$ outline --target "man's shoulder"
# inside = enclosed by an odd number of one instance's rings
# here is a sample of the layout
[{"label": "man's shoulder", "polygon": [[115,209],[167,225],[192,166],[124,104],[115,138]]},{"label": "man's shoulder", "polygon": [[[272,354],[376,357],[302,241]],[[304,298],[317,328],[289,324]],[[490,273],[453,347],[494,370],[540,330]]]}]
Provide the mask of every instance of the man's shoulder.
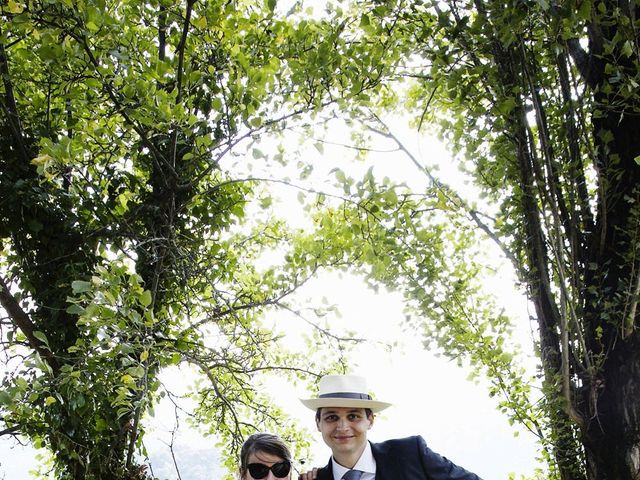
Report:
[{"label": "man's shoulder", "polygon": [[380,442],[374,443],[372,441],[372,450],[387,449],[399,447],[416,447],[421,444],[425,443],[424,439],[418,435],[406,437],[403,438],[391,439]]},{"label": "man's shoulder", "polygon": [[442,480],[446,479],[469,480],[481,480],[478,476],[453,463],[449,460],[430,449],[422,436],[412,436],[398,439],[393,439],[378,443],[372,443],[372,450],[376,461],[380,460],[382,464],[394,465],[388,469],[394,468],[405,471],[411,470],[417,477],[408,474],[407,478],[428,478]]}]

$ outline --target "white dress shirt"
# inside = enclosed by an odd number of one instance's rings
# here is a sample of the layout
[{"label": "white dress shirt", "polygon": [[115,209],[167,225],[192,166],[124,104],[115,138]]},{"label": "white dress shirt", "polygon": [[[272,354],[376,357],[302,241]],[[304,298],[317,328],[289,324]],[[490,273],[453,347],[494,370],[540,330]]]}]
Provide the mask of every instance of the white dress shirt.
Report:
[{"label": "white dress shirt", "polygon": [[[360,457],[352,469],[359,470],[364,472],[360,480],[375,480],[376,467],[376,463],[372,453],[370,442],[367,442],[364,450]],[[332,467],[334,480],[341,480],[343,476],[350,469],[341,465],[332,457]]]}]

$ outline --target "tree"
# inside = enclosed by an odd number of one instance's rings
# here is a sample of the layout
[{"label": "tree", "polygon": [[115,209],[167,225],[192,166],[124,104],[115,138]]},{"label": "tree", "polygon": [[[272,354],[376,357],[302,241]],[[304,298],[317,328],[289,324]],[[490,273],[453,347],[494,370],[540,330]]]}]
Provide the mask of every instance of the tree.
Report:
[{"label": "tree", "polygon": [[[318,270],[327,266],[359,270],[375,286],[383,283],[405,292],[411,322],[450,356],[467,359],[490,378],[491,394],[502,396],[500,408],[539,436],[560,479],[637,479],[639,435],[637,302],[639,293],[637,248],[639,142],[632,126],[638,114],[638,45],[635,3],[602,1],[405,1],[335,2],[323,21],[305,19],[298,1],[288,22],[276,13],[275,2],[134,2],[11,2],[4,6],[0,48],[2,87],[1,205],[3,338],[12,372],[4,380],[0,401],[7,432],[16,429],[51,446],[61,478],[134,478],[143,474],[132,458],[142,436],[139,419],[160,394],[157,375],[164,365],[184,361],[198,366],[210,382],[199,393],[202,407],[197,414],[236,442],[247,428],[236,415],[241,405],[267,411],[248,383],[252,372],[286,363],[256,320],[267,306],[285,306],[284,298]],[[356,181],[336,169],[336,179],[345,191],[338,208],[314,188],[317,232],[290,232],[282,222],[256,221],[246,214],[250,199],[268,204],[256,178],[239,178],[223,168],[223,157],[235,147],[335,104],[353,120],[366,122],[366,135],[381,135],[409,154],[380,118],[380,112],[402,104],[415,113],[417,129],[436,124],[487,198],[476,205],[426,172],[433,184],[427,192],[414,192],[368,175]],[[543,402],[536,405],[507,341],[510,323],[478,285],[479,259],[471,254],[478,231],[488,235],[511,260],[532,301],[538,326]],[[284,263],[262,271],[251,265],[261,252],[290,243]],[[213,348],[202,339],[205,327],[222,340]],[[253,160],[264,160],[264,153],[254,148]]]},{"label": "tree", "polygon": [[[428,228],[419,212],[435,205],[430,194],[421,203],[409,202],[410,192],[398,193],[391,209],[380,199],[358,215],[372,225],[376,216],[387,222],[386,234],[378,238],[366,228],[362,240],[372,248],[370,278],[400,287],[423,317],[422,327],[452,356],[464,355],[495,378],[492,389],[503,383],[507,399],[525,396],[516,402],[506,401],[514,417],[536,432],[549,448],[557,474],[562,479],[633,479],[639,476],[640,427],[638,321],[639,267],[637,258],[640,143],[635,127],[640,111],[637,7],[634,2],[458,1],[373,2],[359,11],[361,36],[374,45],[378,34],[393,26],[402,62],[388,62],[398,79],[413,79],[403,96],[395,85],[379,99],[379,106],[396,108],[400,100],[416,113],[415,127],[436,125],[491,204],[498,206],[496,214],[481,216],[476,206],[434,179],[435,192],[497,242],[514,265],[534,307],[539,337],[538,347],[544,384],[542,418],[526,405],[527,391],[516,387],[506,363],[486,353],[490,323],[461,306],[452,309],[453,299],[466,297],[469,274],[433,278],[433,269],[420,269],[419,232]],[[418,286],[446,289],[439,297],[426,298]],[[405,238],[403,256],[392,238]],[[391,132],[378,124],[373,127],[392,139]],[[404,218],[409,228],[398,228],[397,218]],[[399,188],[384,187],[388,195]],[[370,188],[360,198],[371,198]],[[387,265],[376,269],[384,257]],[[445,282],[438,288],[430,281]]]},{"label": "tree", "polygon": [[[252,263],[265,250],[274,249],[290,236],[283,222],[246,215],[249,203],[263,196],[257,180],[236,177],[221,164],[226,154],[334,100],[361,93],[377,84],[379,76],[373,69],[364,76],[349,73],[336,82],[330,74],[346,67],[352,46],[339,40],[342,26],[325,21],[286,21],[274,10],[276,2],[170,1],[10,1],[1,7],[0,54],[1,88],[0,205],[2,341],[7,371],[0,392],[2,434],[18,433],[51,450],[57,478],[81,479],[144,478],[145,468],[133,455],[143,450],[141,420],[163,394],[158,375],[168,364],[194,365],[206,380],[197,393],[200,407],[194,414],[233,446],[258,422],[279,425],[283,416],[255,391],[250,379],[257,372],[278,368],[287,375],[314,369],[310,360],[293,357],[278,347],[277,334],[261,326],[258,318],[268,308],[287,306],[284,299],[320,267],[288,263],[261,269]],[[301,447],[306,443],[295,430],[279,429]]]}]

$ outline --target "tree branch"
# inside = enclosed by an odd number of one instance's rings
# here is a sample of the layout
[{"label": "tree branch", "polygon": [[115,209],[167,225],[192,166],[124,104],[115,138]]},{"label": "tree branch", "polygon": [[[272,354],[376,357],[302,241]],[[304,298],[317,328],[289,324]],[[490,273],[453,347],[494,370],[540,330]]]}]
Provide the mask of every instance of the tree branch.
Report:
[{"label": "tree branch", "polygon": [[0,437],[6,435],[15,435],[20,429],[20,427],[18,426],[13,426],[0,431]]},{"label": "tree branch", "polygon": [[442,192],[453,204],[467,212],[475,224],[484,232],[488,235],[491,240],[495,242],[506,257],[510,260],[517,272],[519,272],[518,263],[515,257],[508,248],[498,237],[480,218],[477,210],[471,208],[465,200],[456,192],[450,187],[442,182],[433,175],[427,166],[421,164],[413,154],[408,149],[391,131],[384,121],[371,111],[370,113],[373,117],[384,129],[384,131],[368,126],[368,128],[382,136],[393,140],[418,169],[428,177],[432,184]]},{"label": "tree branch", "polygon": [[[192,10],[195,0],[188,0],[186,9],[185,18],[180,41],[177,47],[178,59],[176,85],[177,92],[176,99],[176,104],[180,103],[182,99],[182,85],[184,73],[184,57]],[[170,149],[171,163],[174,169],[176,166],[177,148],[178,126],[173,131],[171,137],[171,144]]]},{"label": "tree branch", "polygon": [[29,316],[20,306],[16,299],[11,293],[7,285],[2,277],[0,277],[0,303],[8,313],[14,325],[22,331],[26,337],[30,346],[45,360],[56,374],[59,369],[59,365],[55,357],[48,347],[34,335],[36,329]]},{"label": "tree branch", "polygon": [[590,88],[595,88],[597,85],[597,78],[592,64],[591,57],[582,47],[580,44],[579,39],[575,38],[567,40],[567,49],[576,66],[579,73]]},{"label": "tree branch", "polygon": [[[2,108],[5,113],[17,147],[24,161],[29,162],[32,156],[25,144],[20,118],[15,98],[9,70],[7,53],[6,52],[4,42],[0,41],[0,74],[2,77],[5,90],[5,102],[2,102]],[[0,30],[0,38],[2,38],[2,30]]]}]

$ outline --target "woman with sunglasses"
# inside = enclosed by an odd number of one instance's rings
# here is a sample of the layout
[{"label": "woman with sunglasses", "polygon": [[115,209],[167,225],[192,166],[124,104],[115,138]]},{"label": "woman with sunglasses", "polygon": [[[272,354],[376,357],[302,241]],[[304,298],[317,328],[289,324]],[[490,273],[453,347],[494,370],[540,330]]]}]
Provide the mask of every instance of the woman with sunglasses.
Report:
[{"label": "woman with sunglasses", "polygon": [[247,438],[241,449],[240,458],[240,480],[263,480],[286,479],[290,480],[291,462],[291,455],[289,449],[282,440],[278,436],[267,433],[256,433]]}]

